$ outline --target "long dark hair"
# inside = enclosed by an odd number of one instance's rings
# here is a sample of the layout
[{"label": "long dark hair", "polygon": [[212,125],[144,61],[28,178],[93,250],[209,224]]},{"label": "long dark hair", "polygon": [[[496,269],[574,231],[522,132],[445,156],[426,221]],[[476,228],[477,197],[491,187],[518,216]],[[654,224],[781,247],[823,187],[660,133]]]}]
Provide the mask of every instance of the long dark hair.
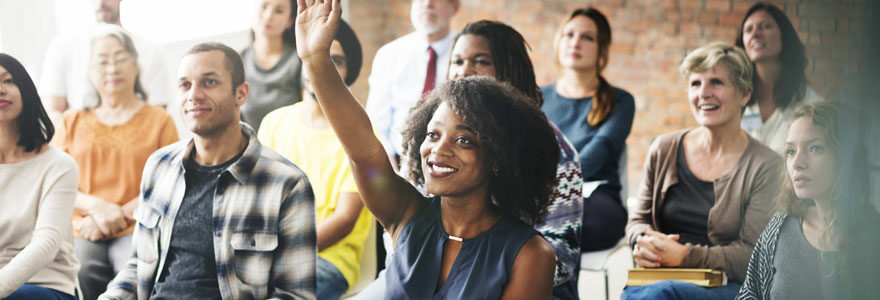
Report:
[{"label": "long dark hair", "polygon": [[614,88],[601,74],[605,67],[607,67],[609,60],[609,50],[612,39],[612,33],[610,25],[603,13],[592,7],[588,7],[575,10],[565,19],[561,23],[557,32],[554,43],[554,55],[558,65],[558,51],[565,24],[566,24],[576,17],[581,16],[587,17],[594,22],[598,30],[596,39],[598,47],[597,64],[597,75],[599,82],[599,86],[592,100],[592,107],[587,118],[587,123],[591,126],[595,127],[602,123],[614,110],[614,102],[613,100]]},{"label": "long dark hair", "polygon": [[[784,12],[774,5],[766,2],[758,2],[751,7],[742,20],[735,43],[737,47],[745,49],[743,37],[744,24],[751,15],[759,11],[766,11],[775,21],[779,27],[782,46],[779,56],[782,68],[779,80],[775,85],[773,95],[776,106],[785,108],[802,100],[806,91],[807,81],[805,71],[807,63],[805,49],[794,27]],[[756,88],[760,80],[756,71],[753,76]],[[749,100],[749,105],[753,104],[757,93],[753,93],[752,99]]]},{"label": "long dark hair", "polygon": [[344,20],[340,20],[334,39],[339,42],[346,57],[346,68],[347,72],[344,80],[345,84],[349,86],[355,82],[359,75],[363,60],[362,47],[357,36],[352,28]]},{"label": "long dark hair", "polygon": [[446,82],[425,96],[410,112],[403,133],[403,152],[407,159],[410,180],[417,185],[425,184],[421,162],[420,145],[425,139],[427,126],[440,103],[446,103],[459,118],[477,133],[477,142],[487,161],[485,165],[490,169],[489,194],[501,210],[529,224],[540,223],[546,215],[551,196],[555,193],[557,164],[560,154],[559,147],[549,121],[531,99],[506,82],[499,82],[495,78],[486,76],[469,76]]},{"label": "long dark hair", "polygon": [[464,35],[470,34],[484,37],[489,43],[497,80],[509,83],[541,106],[543,102],[543,98],[541,90],[537,83],[533,65],[528,54],[530,47],[521,34],[513,28],[503,23],[489,20],[482,20],[472,23],[468,23],[454,39],[453,50],[459,38]]},{"label": "long dark hair", "polygon": [[55,132],[54,127],[49,117],[42,104],[41,99],[31,78],[22,64],[13,57],[4,53],[0,53],[0,66],[6,69],[12,77],[13,81],[18,88],[20,92],[22,104],[22,110],[17,119],[19,138],[17,145],[25,148],[25,152],[38,151],[51,140]]}]

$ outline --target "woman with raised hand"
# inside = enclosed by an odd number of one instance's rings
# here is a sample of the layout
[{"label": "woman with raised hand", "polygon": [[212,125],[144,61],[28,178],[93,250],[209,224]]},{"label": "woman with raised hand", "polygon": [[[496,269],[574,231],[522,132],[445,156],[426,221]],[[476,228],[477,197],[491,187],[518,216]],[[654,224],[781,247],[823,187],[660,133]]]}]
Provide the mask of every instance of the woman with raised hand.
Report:
[{"label": "woman with raised hand", "polygon": [[[491,76],[500,81],[508,83],[526,95],[535,105],[540,107],[544,100],[541,91],[536,82],[533,66],[528,54],[528,45],[522,35],[513,28],[503,23],[486,20],[481,20],[466,25],[455,38],[453,44],[448,75],[449,79],[457,79],[475,75]],[[581,224],[583,213],[582,177],[577,152],[561,131],[551,122],[560,151],[556,177],[557,181],[556,190],[544,222],[535,226],[553,248],[556,255],[557,266],[553,293],[555,299],[578,299],[577,285],[581,247]]]},{"label": "woman with raised hand", "polygon": [[807,62],[804,45],[800,40],[796,30],[783,11],[774,5],[766,2],[760,2],[753,5],[743,18],[735,44],[740,48],[744,49],[754,66],[754,90],[752,98],[743,115],[741,127],[752,136],[778,153],[783,153],[786,131],[793,117],[794,110],[799,103],[820,101],[824,100],[809,87],[805,73]]},{"label": "woman with raised hand", "polygon": [[573,143],[578,152],[582,172],[585,182],[599,182],[598,186],[584,201],[581,246],[582,252],[611,248],[623,237],[627,219],[627,213],[621,198],[620,162],[633,121],[635,109],[633,96],[627,92],[611,85],[601,74],[609,61],[609,49],[612,39],[611,28],[605,16],[594,8],[574,10],[564,21],[557,32],[555,40],[555,56],[557,64],[562,68],[562,74],[555,82],[542,88],[545,100],[541,108],[550,120],[554,122]]},{"label": "woman with raised hand", "polygon": [[130,255],[131,235],[135,225],[132,215],[137,205],[140,182],[145,162],[151,153],[178,140],[174,123],[165,110],[145,103],[147,97],[140,82],[140,68],[137,63],[138,54],[130,38],[120,26],[105,24],[98,26],[93,36],[89,72],[88,76],[98,95],[98,107],[65,111],[63,136],[58,136],[61,147],[75,159],[79,167],[79,192],[76,198],[72,222],[74,231],[77,258],[81,264],[79,279],[84,299],[93,299],[103,292],[116,273],[124,267]]},{"label": "woman with raised hand", "polygon": [[72,231],[69,217],[73,211],[73,201],[76,197],[77,167],[71,156],[47,143],[53,138],[54,128],[45,110],[32,80],[23,66],[13,57],[0,53],[0,184],[0,229],[0,299],[20,300],[33,299],[47,299],[70,300],[75,299],[75,286],[78,263],[74,256]]},{"label": "woman with raised hand", "polygon": [[550,299],[555,266],[554,251],[541,236],[527,224],[541,221],[553,192],[559,149],[546,119],[530,101],[513,88],[486,77],[473,77],[450,81],[428,94],[411,112],[404,134],[404,153],[409,159],[409,177],[417,184],[423,184],[432,197],[426,198],[404,179],[396,175],[381,144],[372,132],[366,113],[344,84],[329,57],[329,48],[341,14],[339,1],[299,0],[296,27],[298,49],[312,83],[318,102],[345,149],[364,203],[391,235],[395,243],[395,252],[386,274],[386,299],[413,299],[433,297],[445,299]]},{"label": "woman with raised hand", "polygon": [[633,257],[637,266],[647,268],[704,268],[725,271],[729,279],[726,286],[706,288],[681,281],[663,281],[643,286],[626,288],[621,299],[734,299],[744,277],[746,266],[753,247],[770,216],[771,203],[779,190],[777,176],[781,157],[746,133],[739,126],[743,108],[749,100],[752,89],[752,65],[742,50],[720,42],[716,42],[694,50],[686,56],[679,69],[686,79],[689,106],[698,126],[659,136],[652,144],[646,159],[637,205],[627,226],[627,237],[633,247]]},{"label": "woman with raised hand", "polygon": [[302,98],[301,73],[301,62],[296,52],[296,44],[293,28],[296,10],[296,0],[258,0],[256,13],[251,30],[252,43],[242,50],[241,54],[245,69],[246,80],[249,84],[250,89],[247,103],[241,108],[242,120],[250,125],[257,132],[266,114],[279,108],[299,102]]},{"label": "woman with raised hand", "polygon": [[[266,115],[258,133],[260,142],[276,151],[302,169],[308,177],[315,196],[318,257],[316,270],[317,300],[338,299],[360,280],[360,267],[366,240],[375,222],[367,209],[363,207],[345,152],[316,100],[308,76],[303,76],[303,101],[280,108]],[[359,75],[362,59],[361,45],[353,29],[341,19],[329,51],[335,67],[347,86],[353,84]]]}]

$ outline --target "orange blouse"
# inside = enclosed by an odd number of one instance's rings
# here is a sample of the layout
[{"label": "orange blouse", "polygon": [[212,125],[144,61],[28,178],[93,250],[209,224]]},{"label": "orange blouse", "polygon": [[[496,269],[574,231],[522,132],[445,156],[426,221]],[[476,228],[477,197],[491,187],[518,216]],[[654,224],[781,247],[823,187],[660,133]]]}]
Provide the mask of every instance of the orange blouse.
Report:
[{"label": "orange blouse", "polygon": [[[64,136],[59,146],[74,158],[79,168],[79,192],[91,195],[112,203],[122,205],[138,196],[141,177],[147,159],[155,150],[178,141],[178,136],[173,120],[163,108],[144,104],[126,123],[118,125],[107,125],[98,120],[94,110],[69,110],[64,113]],[[75,211],[72,220],[75,237],[81,237],[77,229],[81,220],[86,216]],[[134,228],[133,221],[126,229],[108,238],[115,238],[132,232]]]}]

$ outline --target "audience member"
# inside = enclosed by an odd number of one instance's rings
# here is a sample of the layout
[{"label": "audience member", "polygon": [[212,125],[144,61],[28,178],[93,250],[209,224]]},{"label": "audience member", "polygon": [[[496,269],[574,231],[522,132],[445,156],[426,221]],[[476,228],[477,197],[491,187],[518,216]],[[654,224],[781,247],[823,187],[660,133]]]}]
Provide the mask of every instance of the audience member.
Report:
[{"label": "audience member", "polygon": [[[528,45],[522,35],[510,26],[499,22],[484,20],[467,24],[457,36],[453,44],[448,75],[449,79],[457,79],[473,75],[491,76],[520,90],[536,107],[540,107],[544,99],[536,82],[533,66],[528,54]],[[544,222],[534,226],[553,248],[556,255],[556,272],[553,294],[556,299],[578,299],[577,281],[579,270],[581,221],[583,213],[582,178],[577,152],[565,136],[552,122],[548,122],[555,134],[556,139],[561,151],[556,174],[557,184]]]},{"label": "audience member", "polygon": [[784,149],[785,136],[797,104],[803,102],[823,101],[821,97],[808,86],[805,71],[807,61],[804,47],[794,27],[783,11],[772,4],[760,1],[750,8],[743,19],[735,45],[745,50],[754,66],[754,90],[752,98],[743,115],[741,127],[752,136],[778,153],[782,153]]},{"label": "audience member", "polygon": [[786,168],[782,175],[783,185],[776,202],[777,210],[758,240],[749,263],[747,275],[736,299],[843,299],[842,290],[834,285],[840,276],[840,256],[838,250],[841,240],[847,235],[834,220],[838,217],[834,202],[850,200],[840,199],[834,190],[840,184],[836,166],[836,158],[840,147],[837,141],[837,109],[833,104],[820,102],[807,104],[795,109],[785,145]]},{"label": "audience member", "polygon": [[77,166],[71,157],[48,143],[54,133],[54,127],[42,105],[34,83],[21,63],[11,56],[0,53],[0,183],[0,207],[0,226],[3,230],[0,238],[0,299],[18,300],[39,299],[76,300],[75,286],[78,263],[74,256],[72,229],[68,217],[73,213],[73,201],[76,196]]},{"label": "audience member", "polygon": [[149,155],[161,147],[177,141],[177,132],[173,121],[164,109],[144,103],[145,93],[140,81],[140,69],[137,62],[139,55],[130,37],[117,25],[102,24],[96,27],[92,42],[92,52],[87,76],[98,95],[98,102],[93,106],[69,110],[64,113],[64,129],[59,140],[62,149],[70,154],[76,161],[79,167],[79,192],[76,198],[73,222],[77,258],[82,266],[79,273],[79,279],[84,299],[95,299],[106,287],[115,274],[124,268],[130,252],[131,232],[135,229],[132,214],[137,206],[138,188],[145,163]]},{"label": "audience member", "polygon": [[582,252],[609,248],[618,243],[623,236],[627,220],[627,214],[621,196],[620,168],[619,163],[626,145],[626,140],[631,130],[635,109],[633,97],[628,92],[610,85],[601,73],[609,61],[609,49],[612,39],[611,28],[605,16],[594,8],[576,9],[564,22],[557,33],[554,44],[557,65],[562,67],[562,74],[556,82],[542,88],[545,98],[542,109],[550,120],[559,126],[563,133],[572,140],[578,152],[581,168],[585,181],[601,182],[584,201],[581,246]]},{"label": "audience member", "polygon": [[[266,115],[258,134],[259,140],[266,146],[275,150],[301,168],[309,178],[315,195],[317,214],[316,228],[318,253],[316,274],[317,284],[317,299],[337,299],[359,280],[361,260],[365,242],[375,222],[367,209],[363,207],[345,152],[316,101],[308,78],[303,76],[303,102],[280,108]],[[338,72],[348,86],[357,79],[362,61],[361,45],[355,33],[347,23],[341,20],[330,49],[330,55]]]},{"label": "audience member", "polygon": [[[40,83],[40,90],[46,110],[56,123],[61,123],[61,114],[68,109],[81,109],[85,107],[95,107],[99,101],[98,97],[88,77],[82,74],[89,74],[92,43],[90,32],[94,31],[91,27],[88,31],[72,33],[55,37],[50,43],[44,58],[42,75]],[[170,71],[166,69],[164,54],[156,45],[135,35],[129,34],[139,54],[137,64],[140,71],[140,80],[144,85],[143,99],[154,105],[166,105],[173,95],[169,85],[172,81],[169,77]],[[90,8],[94,11],[97,25],[110,24],[121,26],[120,4],[121,0],[88,0]]]},{"label": "audience member", "polygon": [[134,217],[138,225],[134,233],[131,255],[125,267],[108,286],[101,299],[305,299],[315,299],[315,210],[312,190],[304,173],[291,163],[270,149],[262,146],[250,126],[240,122],[240,106],[246,102],[249,91],[241,58],[235,50],[219,43],[203,43],[193,47],[182,57],[178,73],[178,95],[184,122],[194,135],[193,140],[173,144],[156,151],[146,162],[137,211]]},{"label": "audience member", "polygon": [[301,63],[296,51],[295,37],[293,31],[297,2],[293,0],[259,0],[252,30],[252,43],[240,53],[245,67],[246,80],[249,84],[250,88],[248,100],[242,108],[242,120],[249,124],[254,130],[259,131],[264,116],[274,110],[300,101],[302,92],[301,81]]},{"label": "audience member", "polygon": [[410,109],[418,102],[422,95],[443,83],[446,78],[450,51],[455,33],[450,27],[450,20],[460,7],[460,0],[412,0],[410,14],[410,19],[416,30],[381,47],[374,57],[369,78],[369,94],[366,104],[366,110],[374,127],[380,134],[380,138],[388,154],[395,157],[403,156],[402,132]]},{"label": "audience member", "polygon": [[[320,106],[340,140],[349,158],[363,201],[397,243],[386,277],[386,299],[438,297],[460,299],[550,299],[553,284],[554,260],[553,250],[529,224],[540,222],[544,217],[553,189],[559,150],[547,120],[529,100],[513,88],[488,77],[465,78],[446,83],[430,93],[411,111],[403,137],[410,179],[417,185],[424,185],[427,193],[436,196],[427,198],[394,171],[379,140],[372,134],[369,120],[354,96],[346,89],[329,56],[332,37],[340,20],[341,10],[337,1],[311,2],[307,4],[301,1],[296,24],[297,44]],[[520,147],[528,142],[533,147]]]},{"label": "audience member", "polygon": [[772,202],[778,191],[777,169],[781,167],[779,155],[748,135],[739,126],[743,107],[748,103],[752,89],[752,68],[745,53],[739,48],[716,42],[695,50],[687,55],[680,67],[681,72],[687,79],[689,105],[698,127],[659,136],[652,144],[645,161],[644,172],[637,205],[627,226],[628,239],[634,247],[633,256],[637,266],[650,268],[663,267],[708,268],[726,271],[729,280],[726,286],[706,288],[681,281],[664,281],[640,287],[629,287],[624,290],[623,299],[733,299],[740,287],[753,246],[770,217]]}]

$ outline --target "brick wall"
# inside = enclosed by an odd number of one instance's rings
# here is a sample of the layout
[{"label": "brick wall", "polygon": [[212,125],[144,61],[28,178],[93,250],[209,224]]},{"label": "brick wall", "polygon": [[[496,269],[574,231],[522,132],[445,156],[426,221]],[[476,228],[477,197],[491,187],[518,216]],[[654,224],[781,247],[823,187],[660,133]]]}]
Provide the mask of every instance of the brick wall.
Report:
[{"label": "brick wall", "polygon": [[[610,62],[604,74],[611,83],[635,95],[637,109],[633,129],[628,141],[629,194],[633,196],[640,180],[641,167],[649,144],[657,135],[695,125],[686,102],[686,86],[677,73],[678,64],[688,51],[712,41],[733,42],[742,17],[754,1],[726,0],[662,0],[656,1],[634,0],[578,1],[492,0],[462,0],[461,8],[453,20],[453,27],[460,28],[469,21],[492,19],[508,23],[521,32],[530,44],[539,84],[551,83],[558,73],[553,61],[553,36],[561,19],[576,8],[593,5],[605,13],[611,23],[613,34]],[[867,13],[871,8],[870,0],[778,0],[773,2],[785,11],[794,24],[806,46],[809,60],[807,75],[813,89],[828,99],[838,99],[840,95],[853,95],[857,77],[867,69],[861,63],[869,59],[865,37],[869,20]],[[412,30],[409,15],[410,0],[354,0],[348,8],[351,23],[364,45],[365,64],[362,75],[353,88],[360,99],[366,99],[368,89],[366,77],[370,71],[372,58],[380,46]]]}]

